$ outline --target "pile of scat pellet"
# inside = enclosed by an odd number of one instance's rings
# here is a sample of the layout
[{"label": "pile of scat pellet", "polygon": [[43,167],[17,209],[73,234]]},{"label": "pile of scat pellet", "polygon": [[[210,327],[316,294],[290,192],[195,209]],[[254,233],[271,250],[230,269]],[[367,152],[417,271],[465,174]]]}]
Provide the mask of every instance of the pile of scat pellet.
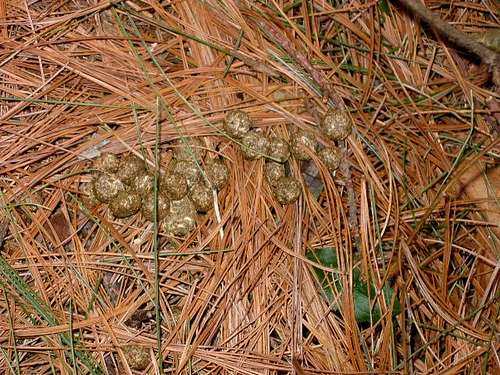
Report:
[{"label": "pile of scat pellet", "polygon": [[[290,204],[296,201],[301,193],[300,183],[295,177],[286,175],[285,163],[292,157],[300,161],[311,160],[311,153],[316,153],[318,157],[331,173],[339,167],[341,159],[338,147],[321,147],[313,133],[300,129],[295,130],[292,134],[289,141],[283,138],[274,136],[268,136],[263,132],[253,127],[252,122],[247,113],[239,110],[233,110],[226,115],[224,121],[224,131],[239,144],[242,152],[247,159],[254,159],[265,158],[265,175],[273,193],[280,204]],[[351,119],[346,111],[337,109],[329,109],[320,122],[319,127],[322,134],[331,141],[341,141],[348,137],[352,130]]]},{"label": "pile of scat pellet", "polygon": [[[158,190],[155,194],[155,176],[142,159],[134,155],[120,156],[105,152],[93,164],[94,173],[91,182],[82,185],[81,191],[84,195],[84,203],[91,207],[101,203],[108,204],[109,210],[115,218],[125,218],[140,213],[148,220],[154,221],[155,198],[157,197],[157,219],[160,226],[160,232],[168,235],[185,236],[196,227],[196,213],[206,213],[214,206],[214,191],[220,191],[227,183],[229,176],[229,170],[222,158],[208,158],[204,143],[197,136],[176,141],[173,145],[173,156],[165,171],[158,173]],[[301,185],[295,177],[286,175],[285,163],[292,157],[298,160],[309,160],[313,151],[330,171],[336,170],[340,163],[340,153],[336,147],[320,147],[313,133],[298,129],[293,132],[289,141],[281,137],[269,136],[254,127],[247,113],[239,110],[234,110],[227,113],[224,119],[224,130],[228,136],[240,145],[240,149],[246,159],[254,160],[265,158],[265,176],[277,201],[281,204],[286,205],[295,202],[301,194]],[[329,110],[322,119],[319,125],[323,134],[332,141],[344,140],[350,133],[352,128],[350,118],[345,111]]]},{"label": "pile of scat pellet", "polygon": [[184,236],[190,233],[196,226],[196,213],[207,213],[213,206],[214,200],[213,191],[219,191],[226,185],[229,175],[229,169],[221,158],[205,158],[206,153],[202,142],[197,138],[191,138],[176,142],[173,148],[173,157],[166,170],[158,173],[158,191],[155,193],[155,173],[148,169],[142,159],[134,155],[120,157],[110,153],[103,154],[93,163],[95,171],[91,182],[83,185],[81,190],[85,198],[84,203],[89,206],[94,206],[100,203],[106,203],[114,218],[125,218],[140,212],[147,220],[154,221],[155,194],[157,195],[157,219],[160,226],[160,231],[168,235]]}]

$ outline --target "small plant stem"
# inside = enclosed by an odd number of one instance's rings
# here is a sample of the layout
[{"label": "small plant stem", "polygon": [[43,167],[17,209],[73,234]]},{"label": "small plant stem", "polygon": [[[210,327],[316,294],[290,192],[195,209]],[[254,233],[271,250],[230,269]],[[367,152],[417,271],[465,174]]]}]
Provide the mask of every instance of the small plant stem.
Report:
[{"label": "small plant stem", "polygon": [[[296,49],[288,38],[274,25],[264,20],[256,20],[257,23],[263,31],[269,35],[276,42],[295,60],[309,73],[314,81],[320,88],[325,102],[330,99],[338,109],[347,110],[343,100],[335,91],[331,84],[323,75],[320,71],[316,70],[306,57],[298,51]],[[346,158],[348,153],[348,144],[346,141],[343,147],[343,152],[346,157],[343,160],[340,167],[344,176],[349,210],[349,226],[354,238],[355,248],[359,248],[358,220],[357,215],[356,195],[352,181],[352,176],[349,163]]]}]

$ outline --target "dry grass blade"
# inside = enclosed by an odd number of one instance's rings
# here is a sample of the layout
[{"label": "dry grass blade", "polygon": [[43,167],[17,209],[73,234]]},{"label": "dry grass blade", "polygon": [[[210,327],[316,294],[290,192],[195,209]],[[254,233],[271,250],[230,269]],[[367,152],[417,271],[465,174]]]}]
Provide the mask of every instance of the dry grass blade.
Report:
[{"label": "dry grass blade", "polygon": [[[490,63],[499,57],[476,37],[500,27],[497,5],[492,1],[447,2],[443,1],[215,1],[0,1],[0,341],[0,369],[7,373],[45,374],[94,373],[121,374],[306,374],[495,373],[500,367],[498,335],[500,251],[499,80]],[[214,208],[196,216],[196,228],[183,237],[168,235],[159,218],[159,192],[156,188],[152,223],[139,214],[124,218],[114,218],[106,204],[93,205],[83,191],[96,172],[92,161],[102,153],[131,154],[144,159],[150,171],[165,171],[183,150],[208,182],[207,162],[222,161],[230,168],[227,186],[209,195]],[[241,152],[242,140],[229,136],[222,123],[228,111],[246,111],[257,133],[291,140],[298,129],[311,132],[321,148],[342,147],[342,166],[333,173],[315,152],[307,163],[292,157],[284,166],[285,173],[297,179],[302,194],[296,203],[280,205],[266,176],[265,159],[249,160]],[[346,141],[330,141],[318,126],[328,107],[346,108],[355,128]],[[461,41],[447,39],[449,27],[473,41],[469,52],[457,49]],[[427,26],[429,18],[442,20],[441,28]]]}]

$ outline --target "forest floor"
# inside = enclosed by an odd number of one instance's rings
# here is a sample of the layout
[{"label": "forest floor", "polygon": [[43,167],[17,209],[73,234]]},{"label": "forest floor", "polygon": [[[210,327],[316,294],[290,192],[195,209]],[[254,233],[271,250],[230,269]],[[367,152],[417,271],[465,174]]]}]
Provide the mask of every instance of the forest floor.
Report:
[{"label": "forest floor", "polygon": [[[24,0],[0,0],[0,370],[6,374],[300,374],[492,374],[499,371],[500,174],[499,169],[500,94],[498,71],[435,31],[396,1],[302,1]],[[499,49],[500,10],[495,0],[461,2],[430,0],[424,2],[432,13],[472,39]],[[163,213],[161,180],[173,170],[192,185],[177,231],[171,232],[175,200],[170,192]],[[133,154],[152,177],[151,214],[133,214],[147,201],[130,187],[140,173],[124,164]],[[268,157],[278,146],[249,158],[248,133],[255,144],[277,137],[293,146],[292,156],[282,165]],[[97,177],[116,178],[103,194],[126,191],[122,204],[93,199]],[[208,171],[215,159],[229,170],[226,185],[210,190]],[[346,138],[325,133],[327,112],[343,119]],[[207,213],[194,213],[190,205],[198,187]],[[274,181],[267,173],[272,166],[289,177]],[[338,168],[328,166],[325,149],[340,160]],[[122,158],[119,167],[104,172],[103,157],[113,163]],[[254,130],[237,133],[246,120]],[[242,116],[233,130],[229,116]],[[190,170],[197,176],[192,182],[185,179]]]}]

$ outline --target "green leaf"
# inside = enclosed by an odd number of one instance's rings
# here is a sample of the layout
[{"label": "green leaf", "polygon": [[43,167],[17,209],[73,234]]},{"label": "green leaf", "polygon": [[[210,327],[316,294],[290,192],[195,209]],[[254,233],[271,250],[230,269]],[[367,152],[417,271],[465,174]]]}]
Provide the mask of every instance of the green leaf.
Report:
[{"label": "green leaf", "polygon": [[[320,282],[323,296],[329,303],[334,310],[338,312],[338,305],[334,301],[334,293],[333,286],[338,290],[342,290],[342,286],[337,276],[335,281],[333,275],[318,268],[314,267],[315,274],[319,281]],[[307,252],[306,257],[310,260],[314,262],[333,269],[338,269],[338,262],[335,248],[329,247],[324,248],[318,248],[311,251]]]},{"label": "green leaf", "polygon": [[309,251],[306,256],[310,261],[316,262],[326,267],[334,268],[338,268],[338,263],[335,248],[331,247],[327,247],[323,248],[319,248]]},{"label": "green leaf", "polygon": [[[353,288],[352,292],[355,312],[355,318],[358,323],[377,322],[381,317],[381,311],[378,301],[372,309],[371,307],[376,296],[376,290],[373,284],[368,285],[362,278],[362,274],[358,267],[353,270]],[[342,280],[335,274],[324,271],[314,266],[315,273],[321,285],[321,291],[324,298],[331,304],[334,311],[338,311],[339,307],[334,298],[335,294],[334,288],[340,292],[343,290]],[[329,268],[338,269],[338,262],[335,249],[330,247],[312,249],[305,255],[308,259]],[[387,304],[390,305],[394,297],[394,302],[392,311],[394,315],[400,313],[400,308],[399,301],[394,296],[394,290],[388,285],[384,285],[382,291]]]},{"label": "green leaf", "polygon": [[[353,296],[355,307],[355,314],[357,322],[366,323],[371,321],[376,322],[381,319],[381,310],[378,301],[372,309],[369,308],[373,303],[376,297],[376,287],[372,284],[368,287],[367,283],[363,280],[359,269],[355,269],[353,272]],[[384,285],[382,289],[382,294],[384,295],[386,303],[389,307],[395,292],[389,285]],[[400,310],[399,302],[396,297],[394,301],[393,310],[393,315],[398,314]]]},{"label": "green leaf", "polygon": [[378,6],[381,12],[387,15],[389,14],[389,5],[387,1],[388,0],[380,0],[378,4]]},{"label": "green leaf", "polygon": [[380,0],[378,3],[378,7],[380,11],[380,21],[382,25],[385,21],[385,17],[387,14],[388,16],[390,11],[388,2],[386,1],[388,0]]}]

